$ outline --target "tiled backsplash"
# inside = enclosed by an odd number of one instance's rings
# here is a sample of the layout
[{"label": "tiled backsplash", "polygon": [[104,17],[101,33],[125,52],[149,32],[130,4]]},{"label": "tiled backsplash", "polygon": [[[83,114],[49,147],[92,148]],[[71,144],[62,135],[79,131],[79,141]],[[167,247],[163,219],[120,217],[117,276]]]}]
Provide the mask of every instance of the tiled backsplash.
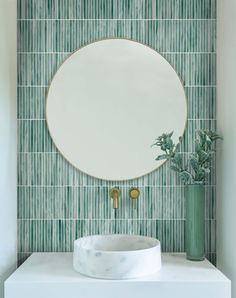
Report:
[{"label": "tiled backsplash", "polygon": [[[196,130],[202,127],[215,129],[216,124],[215,113],[216,87],[216,47],[215,43],[216,33],[216,13],[215,0],[64,0],[18,0],[18,252],[19,264],[31,253],[38,251],[71,251],[73,247],[73,240],[83,235],[102,233],[131,233],[154,236],[160,239],[163,251],[184,251],[184,224],[185,220],[183,186],[175,173],[171,172],[167,163],[157,170],[141,178],[122,182],[113,182],[96,179],[82,173],[69,164],[58,152],[49,135],[45,120],[45,98],[50,80],[60,64],[72,51],[94,40],[112,37],[122,37],[139,41],[152,47],[161,53],[173,66],[183,80],[188,101],[188,124],[180,150],[187,156],[193,149],[193,140]],[[215,243],[215,173],[212,173],[206,188],[206,252],[213,264],[216,258]],[[118,186],[121,190],[121,197],[117,213],[112,208],[112,202],[108,194],[111,186]],[[128,195],[129,186],[138,186],[141,192],[137,210],[132,209],[132,203]]]}]

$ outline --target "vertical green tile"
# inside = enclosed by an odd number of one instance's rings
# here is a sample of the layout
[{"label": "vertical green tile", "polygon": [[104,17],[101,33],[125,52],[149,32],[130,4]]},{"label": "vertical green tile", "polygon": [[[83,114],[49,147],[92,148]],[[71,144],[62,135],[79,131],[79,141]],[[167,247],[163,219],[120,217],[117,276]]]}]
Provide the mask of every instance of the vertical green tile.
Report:
[{"label": "vertical green tile", "polygon": [[[67,56],[76,49],[95,40],[116,37],[132,39],[148,45],[161,53],[174,67],[182,80],[185,88],[188,105],[188,122],[180,150],[186,160],[194,147],[193,139],[198,128],[216,129],[216,0],[143,0],[139,1],[93,0],[19,0],[17,8],[18,24],[18,196],[18,260],[20,265],[33,251],[73,251],[73,241],[79,237],[94,234],[124,233],[146,235],[160,238],[163,251],[184,251],[184,224],[185,220],[183,186],[179,178],[170,170],[168,161],[160,168],[145,176],[127,181],[105,181],[91,177],[74,168],[59,154],[49,135],[45,120],[45,100],[48,87],[54,73]],[[215,170],[210,176],[205,188],[206,200],[206,255],[214,264],[216,261],[215,234],[216,225]],[[108,195],[109,189],[117,185],[121,190],[119,209],[115,212],[112,208],[112,202]],[[137,209],[133,209],[128,193],[131,186],[139,186],[140,192]]]}]

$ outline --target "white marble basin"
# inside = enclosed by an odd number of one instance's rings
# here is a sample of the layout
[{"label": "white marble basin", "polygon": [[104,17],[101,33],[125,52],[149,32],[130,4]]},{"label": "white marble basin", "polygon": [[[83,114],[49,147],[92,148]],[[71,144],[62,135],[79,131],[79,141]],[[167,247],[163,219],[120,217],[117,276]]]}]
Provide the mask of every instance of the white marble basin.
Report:
[{"label": "white marble basin", "polygon": [[161,248],[160,243],[157,239],[143,236],[129,235],[116,234],[112,235],[99,235],[84,237],[79,239],[74,242],[74,248],[73,263],[74,269],[80,273],[91,277],[107,279],[127,279],[139,277],[152,274],[161,269]]}]

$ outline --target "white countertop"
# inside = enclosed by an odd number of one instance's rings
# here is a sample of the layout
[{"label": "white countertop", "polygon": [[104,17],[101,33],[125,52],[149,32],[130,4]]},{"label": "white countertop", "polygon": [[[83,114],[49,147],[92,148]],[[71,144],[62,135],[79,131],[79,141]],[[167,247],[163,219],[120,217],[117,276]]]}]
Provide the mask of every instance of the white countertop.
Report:
[{"label": "white countertop", "polygon": [[174,254],[162,253],[162,261],[163,265],[161,271],[152,275],[136,279],[120,280],[106,280],[90,278],[82,275],[74,271],[72,263],[73,253],[34,253],[9,277],[5,283],[5,298],[54,298],[61,298],[65,297],[70,298],[119,298],[133,298],[156,297],[167,298],[177,297],[186,298],[212,298],[230,298],[230,281],[216,268],[209,261],[195,262],[186,260],[185,255],[173,253]]}]

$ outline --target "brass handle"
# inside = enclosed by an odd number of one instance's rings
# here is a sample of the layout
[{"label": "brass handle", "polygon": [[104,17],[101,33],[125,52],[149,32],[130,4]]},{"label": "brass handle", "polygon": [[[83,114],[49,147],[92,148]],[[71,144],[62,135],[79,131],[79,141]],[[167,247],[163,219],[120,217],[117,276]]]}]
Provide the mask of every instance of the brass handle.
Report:
[{"label": "brass handle", "polygon": [[120,190],[119,189],[114,187],[114,189],[113,187],[110,191],[110,196],[113,200],[113,208],[116,209],[118,208],[118,203],[120,192]]},{"label": "brass handle", "polygon": [[140,190],[138,188],[134,187],[129,190],[129,195],[133,202],[133,208],[136,209],[137,207],[137,200],[140,194]]}]

